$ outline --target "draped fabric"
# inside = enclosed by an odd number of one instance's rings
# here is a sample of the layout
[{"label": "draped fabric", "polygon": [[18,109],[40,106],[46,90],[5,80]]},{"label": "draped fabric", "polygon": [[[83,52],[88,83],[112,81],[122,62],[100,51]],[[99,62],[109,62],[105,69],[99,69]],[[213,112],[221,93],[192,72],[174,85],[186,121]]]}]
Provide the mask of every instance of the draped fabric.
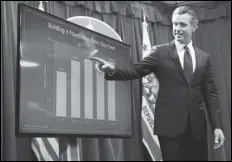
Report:
[{"label": "draped fabric", "polygon": [[[226,139],[224,147],[218,150],[212,152],[214,156],[212,157],[216,160],[227,159],[231,159],[231,119],[231,44],[231,17],[224,16],[219,19],[212,20],[205,20],[204,22],[200,23],[199,28],[194,36],[193,41],[196,45],[198,47],[211,55],[215,74],[215,78],[216,84],[219,94],[220,108],[221,108],[222,116],[223,129]],[[226,158],[225,155],[223,155],[226,154]]]},{"label": "draped fabric", "polygon": [[[1,160],[11,161],[28,159],[37,159],[33,156],[33,152],[30,146],[31,140],[30,138],[15,138],[15,108],[16,72],[17,37],[17,4],[23,1],[11,1],[7,2],[5,1],[1,1],[1,61],[1,119]],[[28,2],[31,6],[35,6],[39,3],[34,1]]]},{"label": "draped fabric", "polygon": [[[226,142],[224,147],[215,151],[211,151],[211,159],[227,160],[231,160],[231,104],[231,75],[230,71],[231,67],[231,5],[229,1],[224,1],[220,2],[214,2],[198,4],[193,6],[200,20],[199,28],[193,38],[193,42],[198,47],[211,54],[216,77],[216,81],[220,96],[220,104],[222,111],[223,127],[226,138]],[[1,15],[1,62],[1,135],[1,160],[34,160],[33,152],[31,148],[31,138],[15,138],[15,89],[16,63],[17,7],[18,2],[25,3],[37,8],[39,4],[38,1],[8,1],[1,1],[2,8]],[[73,16],[90,16],[103,21],[110,25],[121,37],[123,41],[131,45],[132,51],[132,63],[139,61],[142,57],[142,9],[141,5],[142,1],[70,1],[48,1],[46,4],[44,0],[45,11],[59,17],[66,19]],[[140,80],[133,80],[133,110],[134,126],[133,124],[134,135],[132,139],[124,140],[118,145],[117,139],[111,143],[104,139],[82,139],[82,160],[139,160],[150,159],[148,154],[143,146],[141,138],[141,95],[142,89]],[[159,3],[148,1],[144,1],[144,7],[147,14],[149,37],[150,35],[151,46],[169,42],[173,39],[171,28],[171,15],[174,8],[170,8]]]}]

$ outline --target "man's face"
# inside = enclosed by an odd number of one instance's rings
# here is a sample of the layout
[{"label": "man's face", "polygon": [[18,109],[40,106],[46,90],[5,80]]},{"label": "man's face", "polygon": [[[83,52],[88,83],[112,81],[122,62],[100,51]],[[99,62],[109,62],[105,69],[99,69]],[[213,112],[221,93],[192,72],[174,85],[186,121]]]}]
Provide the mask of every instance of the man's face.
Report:
[{"label": "man's face", "polygon": [[188,43],[192,38],[192,34],[195,30],[196,28],[194,24],[193,26],[192,20],[192,16],[186,13],[187,14],[178,15],[180,14],[174,14],[172,18],[173,28],[173,34],[175,38],[175,40],[180,42],[181,43]]}]

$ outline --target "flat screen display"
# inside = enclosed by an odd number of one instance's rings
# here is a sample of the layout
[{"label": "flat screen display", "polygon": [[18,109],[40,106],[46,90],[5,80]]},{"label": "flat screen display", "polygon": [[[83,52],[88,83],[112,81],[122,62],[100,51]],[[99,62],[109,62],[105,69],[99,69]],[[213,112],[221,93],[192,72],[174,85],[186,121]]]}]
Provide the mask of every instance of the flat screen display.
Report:
[{"label": "flat screen display", "polygon": [[52,136],[71,135],[85,137],[132,137],[132,108],[131,81],[108,81],[104,79],[104,74],[100,73],[96,70],[96,62],[103,60],[121,67],[126,67],[131,65],[130,53],[131,49],[129,45],[70,22],[42,11],[23,4],[19,4],[18,9],[18,40],[17,69],[17,84],[16,129],[17,136]]}]

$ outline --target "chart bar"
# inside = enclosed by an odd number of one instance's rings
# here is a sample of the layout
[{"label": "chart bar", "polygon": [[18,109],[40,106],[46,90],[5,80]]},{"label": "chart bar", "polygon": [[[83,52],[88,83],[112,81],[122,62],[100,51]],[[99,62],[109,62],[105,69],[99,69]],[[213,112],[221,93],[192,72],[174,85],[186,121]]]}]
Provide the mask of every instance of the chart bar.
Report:
[{"label": "chart bar", "polygon": [[85,96],[84,94],[85,100],[84,98],[85,102],[85,118],[88,119],[93,119],[93,65],[92,61],[85,59],[84,62],[84,87],[85,91],[84,89]]},{"label": "chart bar", "polygon": [[78,118],[80,118],[80,106],[81,108],[80,103],[80,63],[77,61],[71,60],[71,117]]},{"label": "chart bar", "polygon": [[67,76],[65,72],[57,71],[56,89],[56,116],[66,117],[66,109],[67,111],[66,104],[66,99],[67,83]]},{"label": "chart bar", "polygon": [[117,120],[116,119],[115,103],[115,81],[108,81],[108,120],[113,121]]},{"label": "chart bar", "polygon": [[103,103],[105,103],[104,99],[105,101],[104,88],[104,76],[100,74],[97,71],[96,73],[96,83],[97,91],[96,95],[97,99],[97,119],[102,120],[106,119],[105,118],[105,104]]}]

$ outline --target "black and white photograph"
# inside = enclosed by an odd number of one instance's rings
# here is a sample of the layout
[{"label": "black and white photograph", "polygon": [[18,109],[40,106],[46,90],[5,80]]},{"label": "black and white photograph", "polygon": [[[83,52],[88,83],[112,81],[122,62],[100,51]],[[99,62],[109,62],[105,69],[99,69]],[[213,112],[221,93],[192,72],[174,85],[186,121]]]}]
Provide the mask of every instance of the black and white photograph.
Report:
[{"label": "black and white photograph", "polygon": [[135,161],[231,161],[231,1],[1,1],[1,131],[1,161]]}]

